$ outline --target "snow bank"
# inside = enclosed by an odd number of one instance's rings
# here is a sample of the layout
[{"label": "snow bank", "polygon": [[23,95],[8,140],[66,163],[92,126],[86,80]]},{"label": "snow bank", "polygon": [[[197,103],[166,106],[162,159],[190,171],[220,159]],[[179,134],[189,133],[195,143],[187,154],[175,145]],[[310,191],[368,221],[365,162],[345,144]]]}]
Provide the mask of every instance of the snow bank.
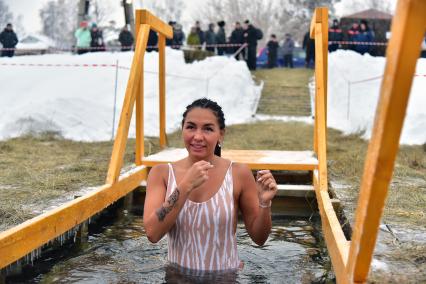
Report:
[{"label": "snow bank", "polygon": [[[329,54],[328,85],[328,126],[341,130],[345,133],[352,133],[365,131],[364,138],[370,138],[381,85],[385,67],[385,57],[373,57],[367,54],[363,56],[351,51],[339,50]],[[426,59],[419,59],[417,63],[415,74],[422,75],[414,77],[407,113],[404,124],[400,143],[405,144],[422,144],[426,142]]]},{"label": "snow bank", "polygon": [[[5,139],[29,133],[52,131],[60,133],[64,138],[83,141],[99,141],[111,139],[113,124],[116,67],[112,67],[20,66],[1,65],[2,64],[104,64],[131,67],[133,52],[112,53],[100,52],[84,54],[80,56],[68,54],[0,58],[0,77],[1,94],[0,115],[0,139]],[[227,124],[241,123],[250,120],[262,88],[255,85],[246,64],[227,57],[212,57],[200,62],[185,64],[181,51],[166,49],[166,68],[167,72],[166,93],[167,133],[179,129],[182,114],[188,104],[199,97],[208,97],[216,101],[223,107]],[[152,52],[145,55],[145,136],[158,136],[158,53]],[[115,131],[117,128],[129,74],[129,69],[119,67],[117,79],[117,106],[115,110]],[[136,133],[133,120],[128,136],[134,137]]]}]

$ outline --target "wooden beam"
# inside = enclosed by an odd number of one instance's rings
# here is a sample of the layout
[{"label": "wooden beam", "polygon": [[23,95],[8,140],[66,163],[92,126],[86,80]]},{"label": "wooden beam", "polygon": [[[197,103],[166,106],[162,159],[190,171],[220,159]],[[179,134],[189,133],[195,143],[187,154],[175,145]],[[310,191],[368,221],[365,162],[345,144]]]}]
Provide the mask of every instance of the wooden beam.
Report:
[{"label": "wooden beam", "polygon": [[319,176],[320,188],[328,192],[327,164],[326,145],[327,140],[326,135],[326,120],[325,94],[326,90],[325,85],[326,83],[324,71],[324,64],[325,66],[324,57],[320,55],[329,51],[325,50],[323,44],[324,34],[322,23],[315,23],[315,37],[316,39],[315,44],[316,54],[318,54],[315,59],[316,63],[315,83],[316,87],[316,95],[315,102],[316,108],[315,119],[316,117],[315,137],[317,141],[316,146],[317,148]]},{"label": "wooden beam", "polygon": [[109,166],[106,183],[111,184],[115,183],[119,176],[123,161],[124,153],[128,136],[128,132],[133,110],[138,83],[140,79],[140,75],[142,72],[142,62],[147,43],[149,31],[149,25],[141,25],[138,35],[138,39],[136,44],[135,53],[133,59],[126,91],[120,118],[119,125],[114,143],[113,149]]},{"label": "wooden beam", "polygon": [[313,180],[319,210],[321,218],[323,235],[326,241],[327,247],[332,263],[334,272],[338,283],[350,283],[346,269],[350,242],[347,241],[345,237],[331,202],[328,191],[320,186],[318,178],[318,171],[315,169]]},{"label": "wooden beam", "polygon": [[172,27],[161,20],[147,10],[143,9],[144,10],[136,10],[141,12],[141,24],[145,24],[150,25],[152,29],[160,34],[161,34],[170,39],[171,38],[173,37],[173,31]]},{"label": "wooden beam", "polygon": [[[143,56],[140,63],[142,66],[142,72],[140,72],[140,76],[137,77],[135,82],[136,86],[136,117],[135,119],[136,129],[135,158],[135,165],[142,165],[142,158],[144,155],[144,71],[143,73],[144,67],[144,58]],[[137,39],[141,25],[141,10],[136,10],[136,20],[135,24]]]},{"label": "wooden beam", "polygon": [[159,113],[160,119],[159,123],[160,129],[159,133],[160,139],[160,146],[163,150],[167,146],[166,129],[166,91],[165,56],[165,36],[159,33],[158,49],[159,47]]},{"label": "wooden beam", "polygon": [[355,222],[349,256],[348,272],[353,282],[365,282],[367,279],[377,237],[378,229],[394,167],[395,160],[399,146],[399,140],[403,124],[416,64],[419,57],[421,42],[423,40],[426,27],[426,0],[405,0],[398,2],[396,14],[393,18],[390,41],[387,50],[387,60],[382,84],[380,97],[377,108],[374,126],[367,153],[358,204],[355,217]]},{"label": "wooden beam", "polygon": [[32,251],[36,249],[68,231],[102,210],[137,187],[146,176],[147,167],[142,166],[133,170],[132,174],[121,177],[119,181],[112,185],[107,184],[83,196],[73,200],[57,208],[40,215],[6,231],[0,233],[0,268],[3,268],[28,254]]}]

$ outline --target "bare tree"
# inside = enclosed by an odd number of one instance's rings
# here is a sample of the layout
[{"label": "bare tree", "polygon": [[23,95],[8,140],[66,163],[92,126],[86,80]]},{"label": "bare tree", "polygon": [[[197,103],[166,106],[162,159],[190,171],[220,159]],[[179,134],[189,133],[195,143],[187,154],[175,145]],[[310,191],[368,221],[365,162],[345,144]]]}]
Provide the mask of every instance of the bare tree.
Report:
[{"label": "bare tree", "polygon": [[392,1],[384,0],[364,0],[362,1],[355,1],[347,2],[345,6],[345,11],[348,13],[354,13],[362,11],[368,9],[375,9],[384,12],[391,13],[393,12],[393,8],[391,2]]},{"label": "bare tree", "polygon": [[181,20],[183,10],[185,7],[184,0],[152,0],[150,1],[144,1],[144,3],[148,9],[152,11],[156,16],[166,21],[175,21],[180,22]]},{"label": "bare tree", "polygon": [[57,1],[51,0],[44,5],[40,11],[40,15],[42,23],[42,33],[54,40],[58,44],[65,46],[70,46],[75,43],[74,35],[75,25],[77,18],[77,12],[75,8],[75,1],[71,0],[59,0]]},{"label": "bare tree", "polygon": [[286,32],[292,34],[296,41],[301,41],[310,24],[311,18],[315,7],[323,6],[330,7],[330,12],[334,14],[333,4],[339,0],[208,0],[192,17],[195,19],[203,19],[204,21],[215,22],[219,20],[224,20],[228,23],[227,28],[228,33],[232,30],[232,23],[239,21],[243,21],[247,19],[264,32],[264,37],[260,44],[264,44],[268,40],[268,36],[272,33],[277,34],[278,38],[283,38]]},{"label": "bare tree", "polygon": [[14,30],[17,33],[18,37],[24,35],[25,31],[24,27],[22,23],[22,15],[17,16],[19,17],[14,17],[13,13],[9,11],[9,7],[5,4],[3,0],[0,0],[0,31],[9,23],[13,24]]},{"label": "bare tree", "polygon": [[111,15],[110,11],[113,9],[108,1],[92,0],[90,3],[89,16],[92,21],[96,23],[100,26],[104,26],[108,25],[109,21],[111,20],[109,16]]}]

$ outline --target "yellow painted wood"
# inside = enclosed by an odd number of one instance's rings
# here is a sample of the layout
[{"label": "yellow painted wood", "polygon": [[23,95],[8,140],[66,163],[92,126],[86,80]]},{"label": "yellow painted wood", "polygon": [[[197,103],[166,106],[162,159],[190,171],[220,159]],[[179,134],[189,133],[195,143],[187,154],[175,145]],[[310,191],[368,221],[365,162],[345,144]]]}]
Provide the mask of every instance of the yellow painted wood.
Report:
[{"label": "yellow painted wood", "polygon": [[172,27],[161,20],[147,10],[142,9],[144,10],[138,10],[141,14],[141,24],[145,24],[149,25],[152,29],[160,34],[161,34],[168,38],[172,38],[173,36],[173,32]]},{"label": "yellow painted wood", "polygon": [[[135,128],[136,126],[136,130],[135,157],[135,165],[141,165],[142,158],[144,154],[144,71],[143,73],[144,67],[144,58],[143,56],[140,63],[142,66],[142,72],[137,77],[135,82],[136,86],[136,117],[135,119],[136,123]],[[141,10],[136,10],[135,28],[137,37],[138,37],[139,32],[141,25]]]},{"label": "yellow painted wood", "polygon": [[328,252],[332,262],[334,272],[338,283],[351,283],[347,273],[346,268],[348,257],[350,242],[346,240],[330,199],[328,191],[321,188],[318,177],[318,170],[315,170],[313,179],[314,187],[317,199],[318,207],[320,213],[322,225],[322,230],[327,246]]},{"label": "yellow painted wood", "polygon": [[[316,86],[316,114],[317,122],[315,131],[317,140],[317,152],[319,164],[319,176],[320,188],[328,192],[327,164],[326,149],[326,125],[325,118],[326,120],[325,94],[326,90],[325,85],[326,83],[324,77],[325,75],[323,66],[328,63],[323,62],[324,56],[316,56],[315,60],[316,70],[315,78]],[[323,50],[324,44],[323,46],[324,35],[322,23],[315,23],[315,36],[316,40],[315,43],[316,54],[328,53],[328,48]],[[326,33],[328,33],[327,29]]]},{"label": "yellow painted wood", "polygon": [[163,150],[167,146],[166,129],[166,93],[165,62],[165,40],[166,40],[164,35],[160,34],[158,43],[159,51],[159,106],[160,122],[159,120],[160,129],[159,133],[160,139],[160,146]]},{"label": "yellow painted wood", "polygon": [[395,160],[399,146],[399,140],[404,119],[417,60],[419,56],[421,43],[426,29],[426,0],[406,0],[398,2],[396,14],[393,18],[390,41],[387,50],[387,60],[372,135],[368,148],[356,214],[348,265],[348,273],[354,282],[363,282],[367,280],[381,218],[394,167]]},{"label": "yellow painted wood", "polygon": [[6,231],[0,233],[0,268],[3,268],[23,257],[29,253],[85,221],[92,216],[136,188],[146,176],[147,167],[142,166],[133,170],[132,174],[121,178],[117,183],[110,185],[105,185],[83,196],[73,200],[57,208],[40,215]]},{"label": "yellow painted wood", "polygon": [[[312,170],[317,168],[318,162],[312,151],[283,151],[261,150],[222,150],[222,157],[229,159],[235,162],[244,163],[248,165],[252,169],[288,170]],[[185,158],[187,155],[186,149],[179,148],[177,149],[166,149],[155,154],[144,158],[142,164],[153,168],[154,165],[172,162]]]},{"label": "yellow painted wood", "polygon": [[136,94],[138,82],[140,82],[140,75],[142,72],[142,66],[141,62],[146,48],[149,32],[149,25],[141,25],[139,32],[131,68],[125,96],[116,137],[114,143],[113,149],[109,166],[106,183],[111,184],[115,183],[117,180],[122,166],[124,153],[128,136],[128,132],[133,110]]}]

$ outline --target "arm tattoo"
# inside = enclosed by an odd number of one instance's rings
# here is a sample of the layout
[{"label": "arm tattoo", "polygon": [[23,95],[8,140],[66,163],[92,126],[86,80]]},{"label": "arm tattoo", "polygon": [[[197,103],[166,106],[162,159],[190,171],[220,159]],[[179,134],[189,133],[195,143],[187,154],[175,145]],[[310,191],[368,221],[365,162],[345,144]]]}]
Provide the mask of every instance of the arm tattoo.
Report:
[{"label": "arm tattoo", "polygon": [[156,211],[157,216],[159,220],[159,221],[163,221],[168,213],[172,210],[175,206],[178,200],[179,196],[180,193],[178,188],[176,188],[176,190],[171,194],[167,200],[168,205],[164,206],[164,205],[158,209]]}]

